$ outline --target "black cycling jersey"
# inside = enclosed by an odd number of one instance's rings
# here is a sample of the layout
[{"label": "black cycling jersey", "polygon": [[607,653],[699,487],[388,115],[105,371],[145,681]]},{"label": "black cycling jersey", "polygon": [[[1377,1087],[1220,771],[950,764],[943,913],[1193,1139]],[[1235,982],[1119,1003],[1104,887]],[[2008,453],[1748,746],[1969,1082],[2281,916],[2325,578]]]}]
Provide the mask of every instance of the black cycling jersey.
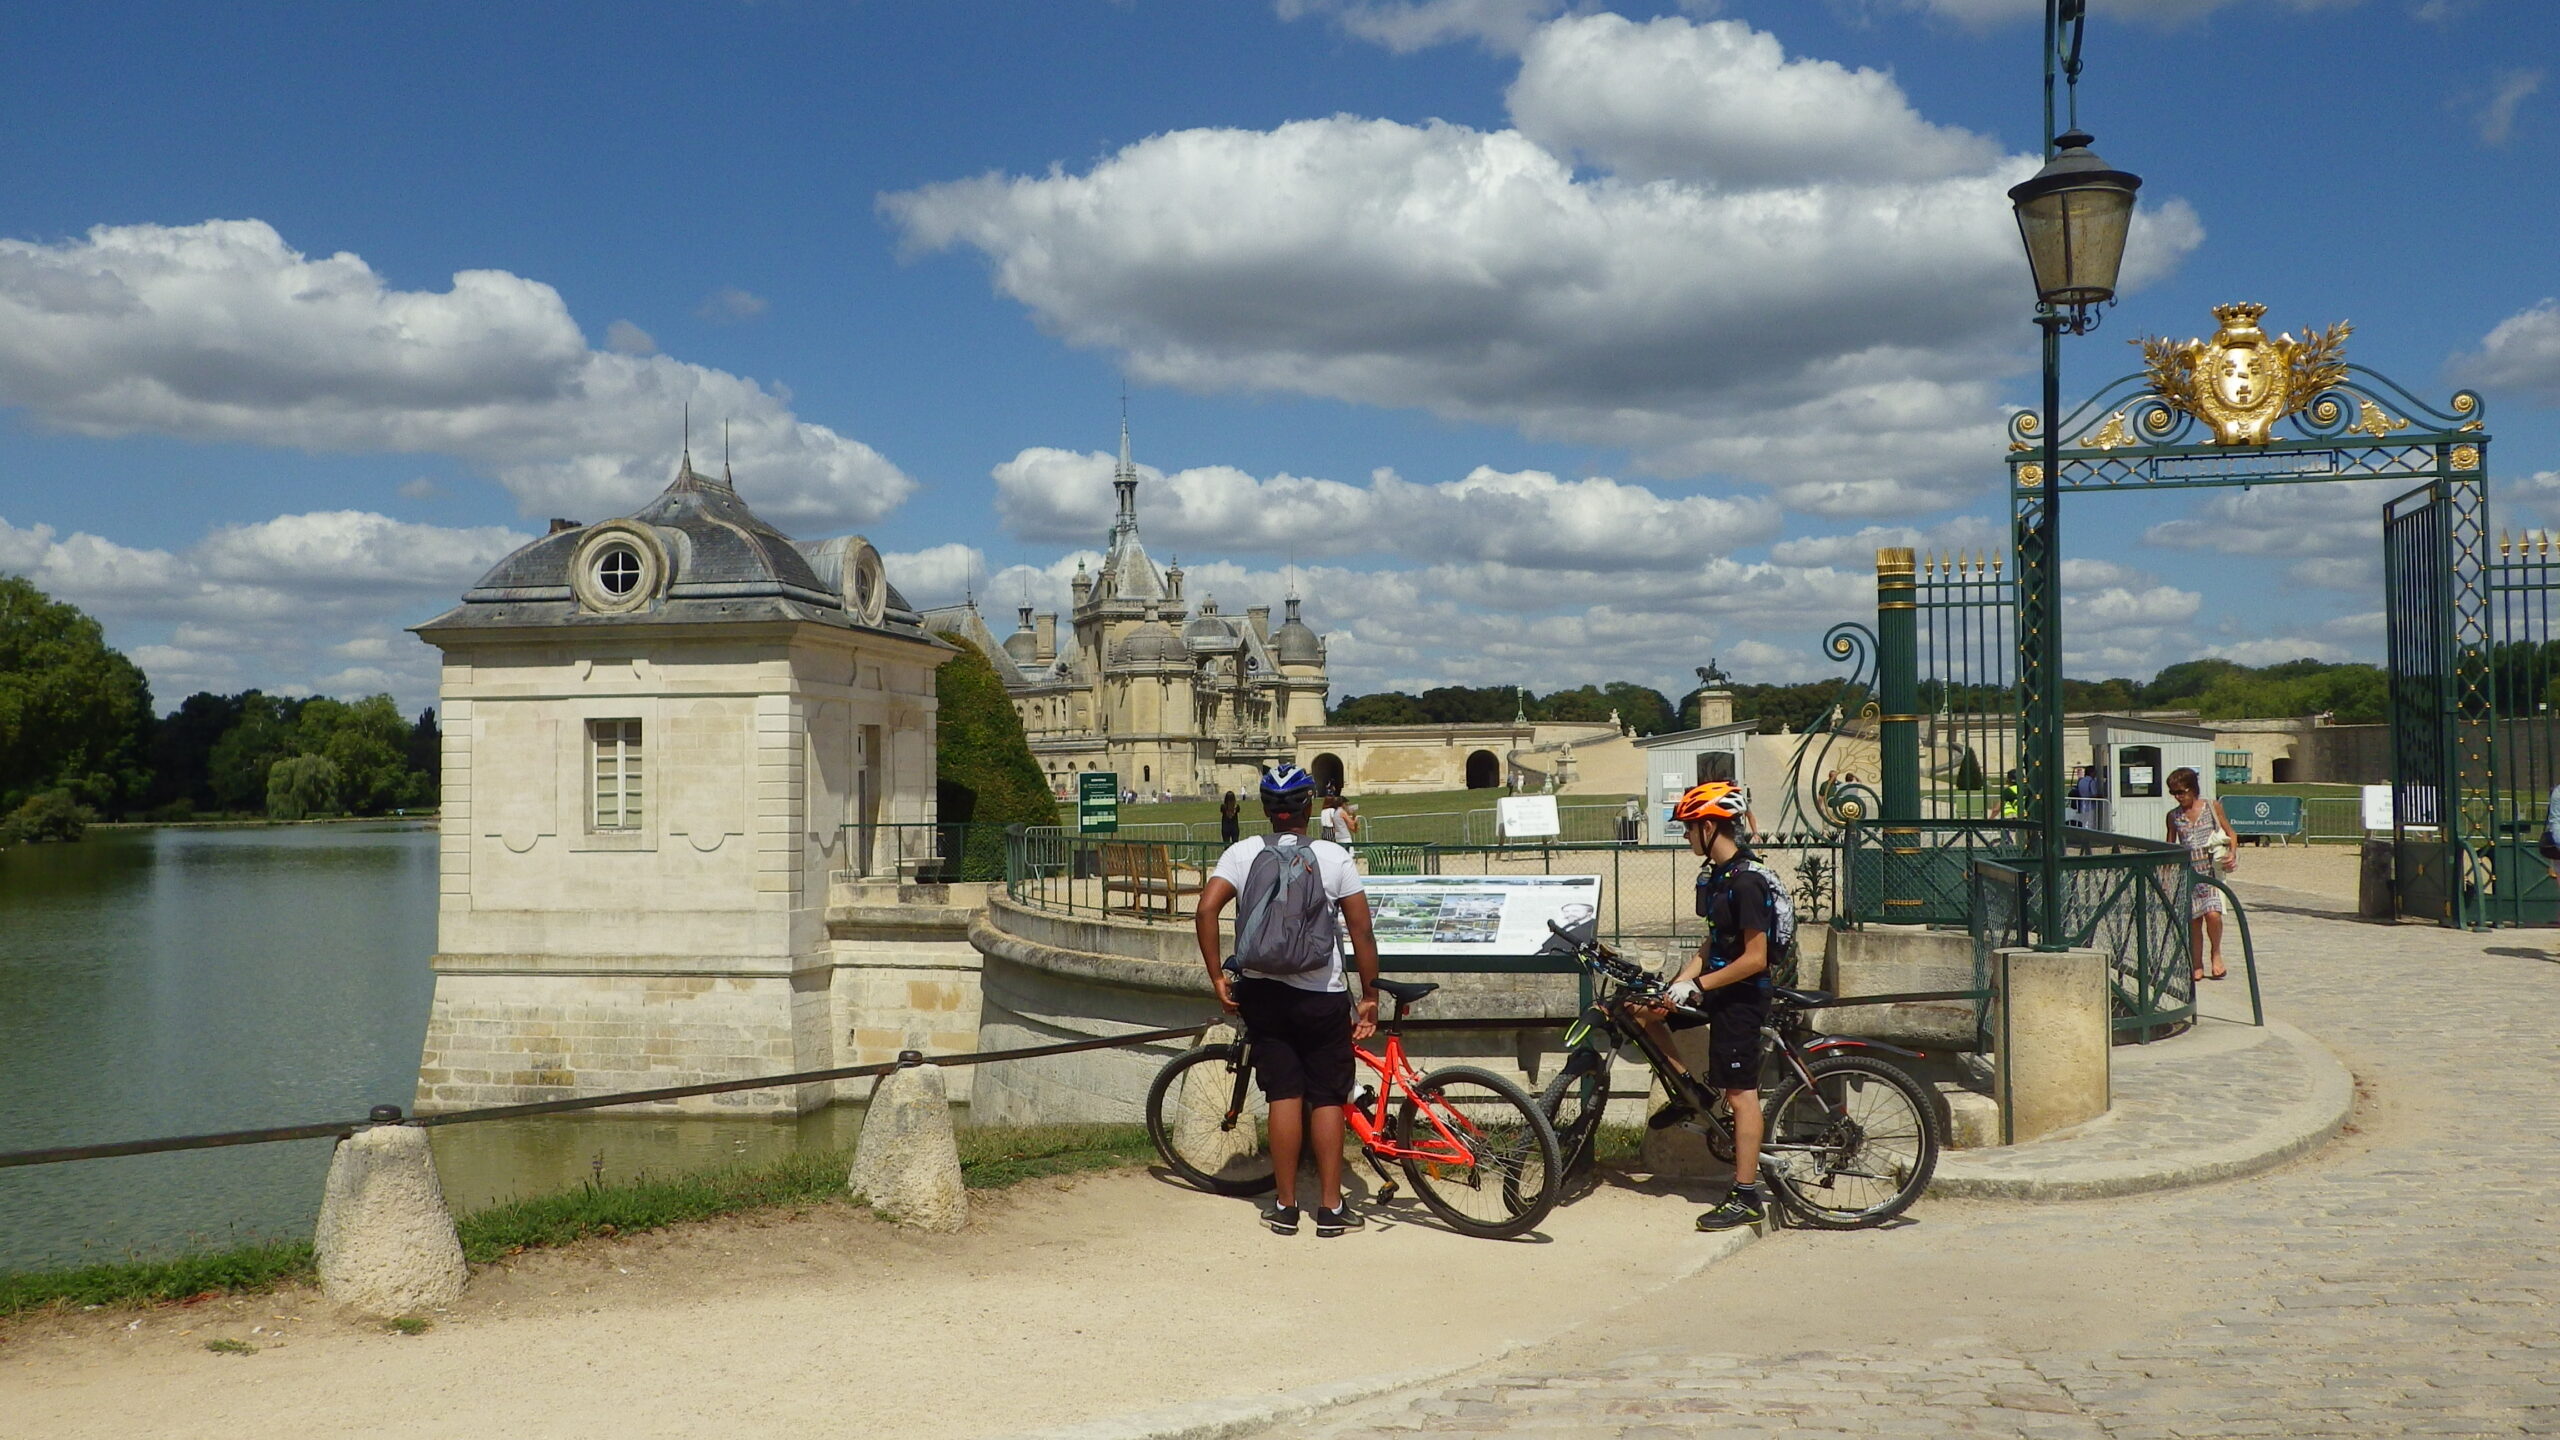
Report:
[{"label": "black cycling jersey", "polygon": [[[1756,857],[1743,849],[1727,861],[1705,865],[1697,878],[1696,912],[1708,922],[1705,971],[1717,971],[1741,957],[1749,933],[1771,936],[1775,932],[1774,905],[1765,876],[1753,867]],[[1720,996],[1758,998],[1767,996],[1771,984],[1766,969],[1752,980],[1708,992],[1711,1001]]]}]

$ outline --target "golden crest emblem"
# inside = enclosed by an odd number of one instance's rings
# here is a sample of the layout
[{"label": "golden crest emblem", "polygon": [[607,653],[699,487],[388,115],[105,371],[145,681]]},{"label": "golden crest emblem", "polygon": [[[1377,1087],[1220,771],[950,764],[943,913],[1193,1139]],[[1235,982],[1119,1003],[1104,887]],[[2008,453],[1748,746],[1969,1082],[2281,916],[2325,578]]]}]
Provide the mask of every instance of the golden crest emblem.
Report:
[{"label": "golden crest emblem", "polygon": [[2139,339],[2151,388],[2169,406],[2206,423],[2216,445],[2264,445],[2274,423],[2311,405],[2315,398],[2345,378],[2343,347],[2352,327],[2343,321],[2324,330],[2308,328],[2300,341],[2288,333],[2270,339],[2260,327],[2266,306],[2235,302],[2213,308],[2221,328],[2209,339],[2174,344],[2161,336]]}]

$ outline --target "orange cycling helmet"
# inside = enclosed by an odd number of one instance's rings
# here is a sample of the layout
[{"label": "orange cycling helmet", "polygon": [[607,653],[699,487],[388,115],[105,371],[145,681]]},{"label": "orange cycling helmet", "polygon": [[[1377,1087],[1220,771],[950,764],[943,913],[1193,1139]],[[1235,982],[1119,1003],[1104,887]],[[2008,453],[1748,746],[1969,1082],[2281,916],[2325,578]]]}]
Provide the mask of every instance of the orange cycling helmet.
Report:
[{"label": "orange cycling helmet", "polygon": [[1711,781],[1697,785],[1686,791],[1674,805],[1671,816],[1675,822],[1684,823],[1721,819],[1736,820],[1744,814],[1743,795],[1740,787],[1727,782]]}]

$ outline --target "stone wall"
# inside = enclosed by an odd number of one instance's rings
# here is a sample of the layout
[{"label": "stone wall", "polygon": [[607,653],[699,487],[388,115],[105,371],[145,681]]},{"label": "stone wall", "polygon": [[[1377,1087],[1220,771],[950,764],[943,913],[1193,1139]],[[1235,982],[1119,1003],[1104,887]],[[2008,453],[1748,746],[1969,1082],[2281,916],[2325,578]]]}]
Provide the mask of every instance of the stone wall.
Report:
[{"label": "stone wall", "polygon": [[[989,1050],[1043,1045],[1201,1023],[1217,1013],[1190,927],[1093,916],[1067,916],[1025,907],[996,894],[970,928],[970,941],[983,957],[980,1047]],[[1147,1088],[1164,1061],[1189,1043],[1178,1041],[981,1066],[972,1098],[973,1119],[998,1124],[1141,1120]],[[1569,975],[1401,975],[1440,982],[1444,988],[1416,1008],[1415,1018],[1570,1016],[1576,1008],[1576,981]],[[1457,1061],[1485,1066],[1534,1088],[1551,1074],[1562,1030],[1409,1033],[1406,1044],[1419,1070]]]},{"label": "stone wall", "polygon": [[[968,938],[971,920],[984,909],[987,886],[868,883],[841,873],[831,887],[828,926],[833,972],[830,994],[831,1026],[840,1066],[889,1062],[910,1047],[932,1054],[966,1053],[979,1049],[981,957]],[[952,1101],[970,1100],[977,1067],[953,1067],[945,1072],[946,1089]],[[872,1080],[840,1081],[835,1098],[857,1101],[869,1096]]]}]

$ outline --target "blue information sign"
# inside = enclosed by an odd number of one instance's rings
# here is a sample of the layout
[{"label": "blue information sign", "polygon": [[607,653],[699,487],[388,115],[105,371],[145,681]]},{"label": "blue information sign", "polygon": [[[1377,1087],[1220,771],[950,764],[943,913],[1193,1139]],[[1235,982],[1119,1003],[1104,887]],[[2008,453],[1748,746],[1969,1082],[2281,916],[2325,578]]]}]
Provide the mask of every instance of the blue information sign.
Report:
[{"label": "blue information sign", "polygon": [[2290,836],[2303,833],[2303,801],[2297,796],[2243,796],[2224,796],[2222,801],[2225,814],[2235,835]]}]

